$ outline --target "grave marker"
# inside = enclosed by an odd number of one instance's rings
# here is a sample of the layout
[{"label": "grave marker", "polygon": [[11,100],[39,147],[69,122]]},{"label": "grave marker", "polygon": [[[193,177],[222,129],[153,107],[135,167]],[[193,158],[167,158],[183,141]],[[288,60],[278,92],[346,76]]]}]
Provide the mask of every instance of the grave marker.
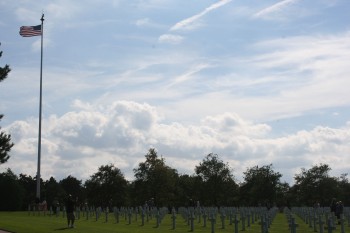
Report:
[{"label": "grave marker", "polygon": [[147,207],[146,212],[146,222],[149,222],[149,218],[150,212],[149,214],[149,210]]},{"label": "grave marker", "polygon": [[97,207],[95,210],[95,220],[98,221],[99,216],[98,209]]},{"label": "grave marker", "polygon": [[341,232],[340,230],[341,233],[345,233],[344,222],[345,220],[343,214],[340,215],[340,220],[339,220],[341,228]]},{"label": "grave marker", "polygon": [[216,221],[214,213],[212,212],[210,216],[211,228],[211,233],[215,233],[215,225]]},{"label": "grave marker", "polygon": [[328,217],[327,226],[328,233],[332,233],[333,232],[333,228],[334,230],[335,228],[333,224],[333,220],[331,216],[329,219]]},{"label": "grave marker", "polygon": [[195,219],[193,211],[192,213],[191,211],[189,219],[190,221],[190,231],[193,232],[194,230],[194,219]]},{"label": "grave marker", "polygon": [[261,233],[267,233],[268,232],[267,228],[268,229],[266,220],[264,216],[261,216],[261,223],[260,221],[261,229]]},{"label": "grave marker", "polygon": [[232,210],[230,210],[229,215],[229,225],[232,225],[233,221],[233,218],[232,214],[233,216]]},{"label": "grave marker", "polygon": [[87,208],[85,209],[86,213],[86,220],[90,219],[89,218],[89,209]]},{"label": "grave marker", "polygon": [[251,216],[250,211],[248,211],[247,216],[247,227],[250,228],[250,218]]},{"label": "grave marker", "polygon": [[296,229],[298,226],[299,225],[295,223],[295,219],[293,216],[291,219],[291,223],[289,225],[291,232],[292,233],[296,233]]},{"label": "grave marker", "polygon": [[222,211],[220,216],[221,220],[222,229],[225,229],[225,220],[226,216],[223,210]]},{"label": "grave marker", "polygon": [[197,213],[198,219],[198,223],[201,223],[202,213],[201,215],[202,209],[201,211],[200,207],[196,208],[198,209]]},{"label": "grave marker", "polygon": [[80,219],[80,207],[77,207],[76,210],[77,215],[77,219]]},{"label": "grave marker", "polygon": [[145,214],[145,209],[143,208],[141,212],[141,218],[142,222],[141,225],[144,226]]},{"label": "grave marker", "polygon": [[203,227],[206,227],[207,215],[205,209],[203,212]]},{"label": "grave marker", "polygon": [[235,214],[234,219],[234,233],[238,233],[238,225],[240,221],[238,220],[237,215],[238,214]]},{"label": "grave marker", "polygon": [[172,210],[172,218],[171,216],[172,222],[172,229],[175,230],[176,226],[176,212],[174,207]]},{"label": "grave marker", "polygon": [[131,207],[127,212],[127,214],[128,224],[131,225],[132,212]]},{"label": "grave marker", "polygon": [[160,216],[159,209],[156,214],[156,227],[157,229],[160,225]]},{"label": "grave marker", "polygon": [[244,213],[241,213],[241,215],[242,227],[241,231],[245,231],[245,222],[246,218]]},{"label": "grave marker", "polygon": [[316,212],[314,212],[313,221],[314,232],[317,232],[317,217]]},{"label": "grave marker", "polygon": [[108,206],[105,211],[105,221],[107,224],[108,220],[108,212],[109,214]]},{"label": "grave marker", "polygon": [[324,223],[325,223],[322,218],[323,217],[319,216],[319,222],[318,220],[319,228],[319,233],[324,233]]}]

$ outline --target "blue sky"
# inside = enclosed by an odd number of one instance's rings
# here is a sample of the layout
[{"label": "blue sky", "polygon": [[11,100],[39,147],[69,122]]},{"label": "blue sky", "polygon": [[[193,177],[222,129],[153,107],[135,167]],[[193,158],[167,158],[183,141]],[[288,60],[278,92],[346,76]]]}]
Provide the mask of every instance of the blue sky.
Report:
[{"label": "blue sky", "polygon": [[5,116],[1,122],[2,129],[11,134],[15,144],[9,162],[0,166],[1,171],[9,167],[16,173],[36,174],[37,152],[40,58],[40,37],[22,38],[18,33],[20,26],[40,25],[41,13],[45,14],[44,31],[42,154],[42,176],[45,180],[54,175],[58,180],[70,175],[85,180],[96,171],[99,166],[111,163],[120,168],[129,180],[133,179],[133,169],[141,162],[150,147],[155,147],[168,164],[182,173],[192,174],[196,165],[209,153],[215,153],[231,166],[238,182],[242,181],[243,172],[249,167],[273,164],[274,170],[283,174],[282,180],[293,184],[293,176],[305,168],[322,163],[329,164],[335,177],[348,172],[350,167],[350,65],[350,2],[346,0],[320,0],[316,1],[296,0],[220,0],[193,0],[189,1],[161,0],[123,0],[105,1],[87,0],[83,2],[65,1],[21,1],[0,0],[0,36],[2,55],[0,65],[9,64],[12,70],[8,78],[0,84],[0,110]]}]

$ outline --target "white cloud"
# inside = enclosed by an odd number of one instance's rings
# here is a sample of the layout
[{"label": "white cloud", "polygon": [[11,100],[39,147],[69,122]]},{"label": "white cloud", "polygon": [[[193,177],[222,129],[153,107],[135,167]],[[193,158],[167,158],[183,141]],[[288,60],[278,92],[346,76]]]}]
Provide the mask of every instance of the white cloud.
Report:
[{"label": "white cloud", "polygon": [[348,93],[344,86],[350,85],[347,75],[350,70],[345,61],[350,59],[349,50],[350,52],[349,34],[328,37],[298,37],[287,39],[275,40],[260,44],[264,48],[269,47],[274,49],[268,54],[257,56],[255,64],[265,69],[284,69],[284,75],[290,78],[294,77],[298,77],[294,83],[296,85],[281,91],[281,98],[287,98],[290,100],[301,97],[300,103],[304,104],[305,110],[313,108],[312,105],[318,105],[318,108],[324,108],[333,106],[346,105],[350,104],[347,100]]},{"label": "white cloud", "polygon": [[184,38],[185,37],[179,36],[181,35],[168,34],[164,34],[160,36],[158,40],[159,42],[163,43],[178,44],[182,42]]},{"label": "white cloud", "polygon": [[[200,123],[187,125],[176,122],[164,123],[159,117],[160,113],[153,106],[134,102],[118,101],[111,105],[95,106],[90,110],[78,110],[65,114],[60,117],[53,116],[43,121],[42,160],[42,174],[44,179],[54,176],[60,179],[72,174],[80,179],[85,179],[97,171],[98,166],[113,163],[120,167],[129,179],[133,179],[132,168],[139,162],[150,147],[154,146],[158,151],[173,167],[181,172],[192,173],[195,166],[209,153],[216,153],[226,162],[228,160],[239,180],[247,167],[258,165],[274,164],[275,169],[285,175],[285,179],[291,182],[296,168],[311,166],[320,163],[327,163],[332,168],[342,171],[350,168],[344,164],[350,164],[336,162],[342,160],[347,161],[346,155],[350,152],[350,124],[338,129],[319,126],[310,131],[301,131],[287,136],[275,138],[270,137],[271,126],[264,124],[258,124],[244,119],[234,113],[226,113],[221,115],[205,117]],[[18,121],[8,126],[6,130],[12,134],[16,145],[13,149],[12,156],[6,165],[11,167],[15,172],[20,171],[31,175],[35,174],[37,146],[37,133],[36,124],[32,124],[33,119],[26,121]],[[91,102],[83,105],[91,106]]]},{"label": "white cloud", "polygon": [[40,20],[43,13],[45,15],[44,19],[47,20],[48,18],[50,23],[56,20],[66,20],[73,17],[77,16],[82,10],[82,4],[78,5],[70,1],[62,0],[59,4],[51,2],[47,4],[43,4],[39,2],[34,3],[32,2],[22,2],[24,1],[14,3],[13,6],[16,9],[15,12],[18,19],[23,22],[35,25],[35,21],[39,24],[41,23]]},{"label": "white cloud", "polygon": [[251,122],[244,120],[236,114],[235,114],[226,113],[219,116],[210,117],[206,117],[202,122],[202,124],[212,128],[218,128],[221,133],[223,133],[227,132],[230,134],[234,132],[238,134],[238,135],[251,136],[255,138],[261,136],[266,136],[267,133],[271,130],[270,126],[269,126],[265,124],[254,124]]},{"label": "white cloud", "polygon": [[281,1],[260,11],[255,14],[254,17],[258,18],[262,18],[267,17],[272,14],[280,12],[280,11],[289,6],[295,3],[301,0],[284,0],[282,1]]},{"label": "white cloud", "polygon": [[49,3],[45,8],[45,12],[48,16],[49,17],[55,19],[64,19],[66,20],[73,17],[78,13],[81,11],[81,7],[78,6],[71,2],[67,1],[65,1],[64,4],[60,3],[61,4],[53,3]]},{"label": "white cloud", "polygon": [[207,14],[212,11],[227,4],[233,0],[221,0],[211,5],[201,12],[200,13],[183,20],[177,23],[169,29],[171,30],[169,31],[184,30],[191,30],[198,27],[199,26],[195,24],[199,19]]},{"label": "white cloud", "polygon": [[142,26],[146,26],[151,24],[151,20],[148,18],[144,18],[142,19],[138,19],[135,23],[136,25],[141,27]]},{"label": "white cloud", "polygon": [[156,22],[149,18],[142,18],[137,20],[133,23],[137,26],[141,28],[147,28],[158,29],[162,29],[162,31],[165,27],[165,26]]},{"label": "white cloud", "polygon": [[41,16],[41,12],[36,12],[38,11],[30,9],[23,7],[18,7],[16,10],[16,14],[20,21],[28,23],[28,22],[32,22],[33,23],[29,25],[38,25],[42,22],[40,20]]},{"label": "white cloud", "polygon": [[190,69],[183,74],[182,74],[179,76],[174,78],[174,80],[165,87],[167,89],[184,82],[188,81],[193,76],[197,73],[205,69],[210,67],[210,65],[208,64],[203,64],[199,63],[201,64],[197,64],[192,67],[190,67]]}]

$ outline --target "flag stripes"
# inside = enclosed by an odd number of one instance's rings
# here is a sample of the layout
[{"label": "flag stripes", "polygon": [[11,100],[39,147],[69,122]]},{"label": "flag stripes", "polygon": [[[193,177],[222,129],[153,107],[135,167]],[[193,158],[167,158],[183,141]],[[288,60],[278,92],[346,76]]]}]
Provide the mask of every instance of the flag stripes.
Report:
[{"label": "flag stripes", "polygon": [[38,26],[24,26],[20,27],[20,31],[19,33],[22,37],[26,37],[39,36],[42,34],[41,25],[36,25]]}]

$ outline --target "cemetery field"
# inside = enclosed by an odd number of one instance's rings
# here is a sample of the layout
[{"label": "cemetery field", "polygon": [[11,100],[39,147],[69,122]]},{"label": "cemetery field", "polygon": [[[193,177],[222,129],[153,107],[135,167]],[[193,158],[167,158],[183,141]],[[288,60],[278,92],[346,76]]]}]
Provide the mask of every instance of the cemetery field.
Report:
[{"label": "cemetery field", "polygon": [[[76,232],[87,233],[96,233],[100,232],[109,233],[133,233],[138,232],[142,233],[165,232],[190,232],[191,228],[187,221],[179,215],[176,216],[176,227],[173,229],[171,214],[167,214],[162,221],[158,228],[156,225],[156,221],[154,218],[145,223],[141,227],[141,218],[137,219],[133,218],[130,224],[128,220],[123,217],[120,218],[119,223],[116,223],[111,212],[108,216],[108,220],[106,223],[106,218],[101,216],[96,222],[95,218],[81,218],[76,220],[75,228],[67,228],[66,218],[62,216],[51,216],[37,213],[33,215],[26,212],[0,212],[0,229],[11,232],[22,233]],[[286,216],[282,213],[278,213],[274,219],[269,229],[269,233],[287,233],[291,232],[289,228]],[[230,233],[235,232],[234,225],[230,225],[227,220],[223,230],[221,221],[218,218],[215,227],[215,233]],[[241,224],[238,224],[238,232],[257,233],[262,232],[260,223],[258,221],[248,227],[246,226],[243,232]],[[296,232],[306,233],[311,232],[315,230],[299,218],[295,217],[297,225]],[[211,233],[212,231],[210,222],[208,220],[206,227],[203,226],[203,222],[199,222],[195,221],[193,232],[207,233]],[[340,227],[336,227],[338,228],[332,232],[340,232]],[[346,227],[346,232],[350,232],[350,228]]]}]

